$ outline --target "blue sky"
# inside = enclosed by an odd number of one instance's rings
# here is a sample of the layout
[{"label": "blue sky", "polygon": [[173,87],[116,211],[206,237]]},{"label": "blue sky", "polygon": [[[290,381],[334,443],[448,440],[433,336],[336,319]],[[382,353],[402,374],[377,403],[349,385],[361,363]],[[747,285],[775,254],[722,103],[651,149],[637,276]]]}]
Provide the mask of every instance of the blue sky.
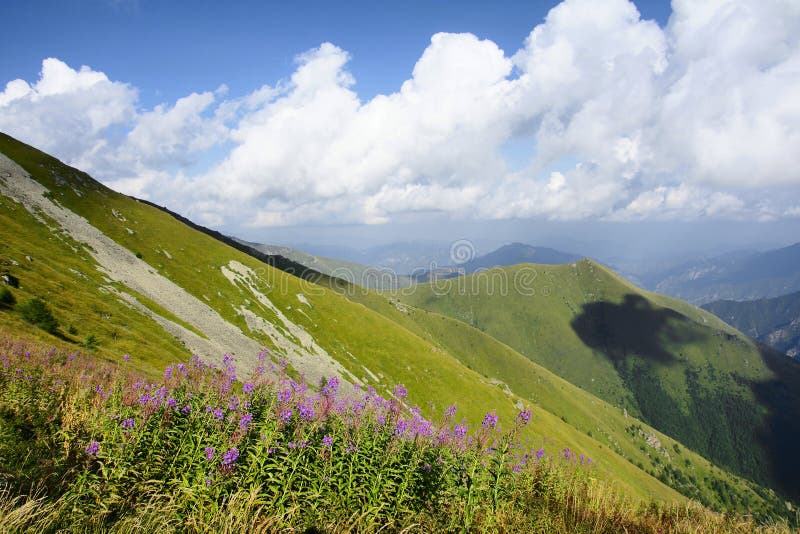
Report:
[{"label": "blue sky", "polygon": [[0,37],[0,129],[85,170],[116,189],[168,205],[202,223],[263,242],[284,234],[299,242],[321,234],[396,236],[436,226],[443,237],[470,228],[517,229],[555,227],[562,223],[695,223],[733,221],[790,226],[800,218],[800,150],[800,115],[796,95],[800,89],[800,6],[783,0],[644,1],[574,0],[539,2],[161,2],[141,0],[77,0],[73,2],[5,2],[0,11],[10,23]]},{"label": "blue sky", "polygon": [[[57,57],[71,66],[89,65],[106,73],[112,79],[125,80],[139,88],[141,104],[146,107],[175,100],[192,91],[212,90],[225,83],[233,94],[244,94],[261,85],[289,76],[294,69],[294,56],[328,41],[348,51],[353,57],[351,68],[363,98],[394,91],[406,78],[433,35],[438,32],[467,32],[492,40],[505,50],[516,50],[533,27],[542,21],[556,1],[480,2],[414,1],[392,2],[262,2],[107,0],[43,1],[7,1],[2,8],[4,19],[15,21],[0,34],[0,48],[13,52],[0,55],[0,72],[4,81],[16,78],[35,80],[45,57]],[[642,16],[666,24],[670,11],[668,0],[636,2]]]}]

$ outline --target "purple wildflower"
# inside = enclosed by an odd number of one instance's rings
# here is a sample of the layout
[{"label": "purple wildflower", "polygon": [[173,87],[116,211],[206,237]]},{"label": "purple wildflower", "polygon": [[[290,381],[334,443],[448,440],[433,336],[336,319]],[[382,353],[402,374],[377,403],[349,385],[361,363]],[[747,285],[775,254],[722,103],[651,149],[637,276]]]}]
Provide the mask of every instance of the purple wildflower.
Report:
[{"label": "purple wildflower", "polygon": [[291,418],[293,414],[292,410],[290,409],[284,409],[286,410],[282,410],[279,416],[280,421],[284,423],[288,422]]},{"label": "purple wildflower", "polygon": [[322,439],[322,443],[325,449],[332,449],[333,439],[330,435],[325,435]]},{"label": "purple wildflower", "polygon": [[399,384],[394,387],[393,392],[394,396],[395,396],[400,399],[405,399],[407,396],[408,391],[407,390],[402,384]]},{"label": "purple wildflower", "polygon": [[164,378],[167,379],[171,378],[172,377],[173,367],[170,365],[166,367],[164,374]]},{"label": "purple wildflower", "polygon": [[487,413],[484,418],[482,424],[483,428],[494,428],[497,426],[499,419],[497,415],[491,413]]},{"label": "purple wildflower", "polygon": [[521,423],[523,426],[528,424],[531,418],[531,411],[529,410],[521,410],[514,421]]},{"label": "purple wildflower", "polygon": [[91,441],[85,448],[85,452],[90,456],[96,456],[99,451],[99,443],[96,441]]},{"label": "purple wildflower", "polygon": [[334,376],[334,377],[329,378],[326,384],[322,389],[322,393],[326,396],[331,397],[335,396],[338,390],[339,386],[339,382],[338,378]]},{"label": "purple wildflower", "polygon": [[445,417],[449,418],[455,415],[457,409],[455,405],[450,405],[445,411]]},{"label": "purple wildflower", "polygon": [[122,421],[121,426],[124,429],[132,429],[134,426],[134,419],[132,418],[127,418]]},{"label": "purple wildflower", "polygon": [[221,421],[224,417],[224,415],[221,409],[217,408],[214,408],[212,412],[215,418]]},{"label": "purple wildflower", "polygon": [[237,448],[232,447],[223,454],[222,459],[222,466],[231,466],[236,461],[239,456],[239,452]]},{"label": "purple wildflower", "polygon": [[246,382],[243,386],[243,392],[248,395],[252,393],[254,389],[254,384],[250,382]]},{"label": "purple wildflower", "polygon": [[301,419],[308,421],[312,420],[316,415],[316,413],[310,401],[306,399],[306,401],[298,405],[299,414]]},{"label": "purple wildflower", "polygon": [[465,438],[467,433],[467,426],[465,425],[455,425],[454,430],[454,434],[456,438],[460,439],[460,440]]},{"label": "purple wildflower", "polygon": [[242,430],[246,430],[249,426],[252,421],[253,416],[250,413],[242,414],[239,425]]},{"label": "purple wildflower", "polygon": [[405,420],[401,419],[397,421],[395,431],[395,435],[400,436],[401,436],[406,432],[408,428],[408,424]]},{"label": "purple wildflower", "polygon": [[177,401],[172,397],[169,397],[166,402],[166,405],[168,408],[175,409],[177,405]]},{"label": "purple wildflower", "polygon": [[181,410],[182,413],[187,414],[185,413],[190,413],[192,409],[190,404],[186,404]]},{"label": "purple wildflower", "polygon": [[205,452],[205,456],[207,460],[213,460],[213,459],[215,455],[215,451],[214,447],[206,446],[204,450]]},{"label": "purple wildflower", "polygon": [[131,357],[127,354],[124,354],[122,358],[124,362],[129,362]]}]

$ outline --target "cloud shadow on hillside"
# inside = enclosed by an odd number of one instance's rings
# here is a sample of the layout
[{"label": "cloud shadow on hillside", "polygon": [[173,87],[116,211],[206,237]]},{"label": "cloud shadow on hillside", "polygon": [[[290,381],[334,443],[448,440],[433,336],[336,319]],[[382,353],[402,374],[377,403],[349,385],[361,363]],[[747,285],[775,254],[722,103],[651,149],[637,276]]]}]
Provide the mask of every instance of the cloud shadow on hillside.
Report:
[{"label": "cloud shadow on hillside", "polygon": [[697,339],[698,335],[693,328],[683,328],[690,325],[691,321],[683,315],[671,309],[656,308],[642,296],[628,293],[620,304],[604,301],[583,304],[582,313],[570,322],[573,329],[585,345],[606,355],[616,364],[633,354],[658,363],[667,364],[675,360],[674,356],[665,345],[667,341],[673,343],[689,343]]},{"label": "cloud shadow on hillside", "polygon": [[764,381],[750,381],[749,385],[758,402],[768,412],[763,424],[757,431],[757,439],[768,452],[771,477],[775,482],[779,491],[796,501],[800,498],[800,455],[797,451],[797,447],[800,442],[800,363],[768,347],[761,346],[761,356],[776,378]]},{"label": "cloud shadow on hillside", "polygon": [[[796,452],[800,437],[800,363],[766,346],[759,347],[761,357],[775,377],[767,380],[754,380],[735,373],[727,373],[710,363],[701,368],[692,366],[684,369],[690,410],[687,415],[665,390],[654,369],[660,365],[681,364],[668,346],[699,341],[705,334],[694,322],[674,310],[656,308],[640,295],[628,294],[621,303],[595,302],[586,304],[570,325],[584,344],[609,358],[633,395],[647,422],[722,465],[758,482],[773,486],[779,493],[796,501],[800,498],[800,455]],[[738,391],[737,385],[751,390],[756,402],[749,401]],[[752,449],[746,443],[757,441],[760,449]],[[715,332],[732,340],[737,337],[724,332]]]}]

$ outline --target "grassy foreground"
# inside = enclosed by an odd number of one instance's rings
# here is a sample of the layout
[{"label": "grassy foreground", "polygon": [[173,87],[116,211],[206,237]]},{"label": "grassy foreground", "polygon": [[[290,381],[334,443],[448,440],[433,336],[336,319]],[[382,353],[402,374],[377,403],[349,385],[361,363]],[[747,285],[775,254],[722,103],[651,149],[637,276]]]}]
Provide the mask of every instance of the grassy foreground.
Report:
[{"label": "grassy foreground", "polygon": [[633,504],[593,477],[591,459],[566,449],[552,453],[520,441],[519,430],[531,421],[531,412],[523,409],[514,421],[500,421],[492,411],[474,429],[459,418],[456,406],[449,407],[432,422],[418,408],[405,405],[406,389],[398,385],[390,398],[380,397],[373,389],[341,391],[335,378],[314,387],[288,378],[264,350],[259,356],[261,363],[252,376],[238,380],[230,357],[220,370],[197,359],[168,367],[159,383],[147,383],[129,370],[129,357],[123,356],[118,365],[99,364],[94,358],[7,338],[0,342],[0,532],[110,531],[301,531],[324,532],[388,530],[392,531],[693,532],[787,532],[782,525],[758,526],[745,517],[718,515],[696,504],[673,506]]}]

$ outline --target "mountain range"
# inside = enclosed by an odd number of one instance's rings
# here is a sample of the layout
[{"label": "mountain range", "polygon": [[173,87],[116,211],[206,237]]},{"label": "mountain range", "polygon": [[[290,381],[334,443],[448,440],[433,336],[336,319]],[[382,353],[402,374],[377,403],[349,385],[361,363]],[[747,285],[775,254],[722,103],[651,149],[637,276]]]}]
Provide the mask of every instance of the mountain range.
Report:
[{"label": "mountain range", "polygon": [[754,339],[759,341],[794,358],[800,357],[800,291],[790,294],[772,298],[743,301],[722,300],[704,304],[702,307]]},{"label": "mountain range", "polygon": [[563,252],[547,247],[538,247],[520,243],[512,243],[503,246],[485,255],[474,257],[469,257],[464,261],[437,269],[425,271],[412,277],[416,283],[422,283],[438,279],[446,279],[473,273],[495,267],[500,267],[526,263],[547,264],[545,265],[570,263],[580,260],[581,256]]},{"label": "mountain range", "polygon": [[643,284],[651,290],[685,300],[695,305],[699,305],[718,300],[748,300],[776,297],[800,290],[800,242],[789,246],[763,252],[741,251],[683,264],[665,271],[653,273],[642,277]]}]

